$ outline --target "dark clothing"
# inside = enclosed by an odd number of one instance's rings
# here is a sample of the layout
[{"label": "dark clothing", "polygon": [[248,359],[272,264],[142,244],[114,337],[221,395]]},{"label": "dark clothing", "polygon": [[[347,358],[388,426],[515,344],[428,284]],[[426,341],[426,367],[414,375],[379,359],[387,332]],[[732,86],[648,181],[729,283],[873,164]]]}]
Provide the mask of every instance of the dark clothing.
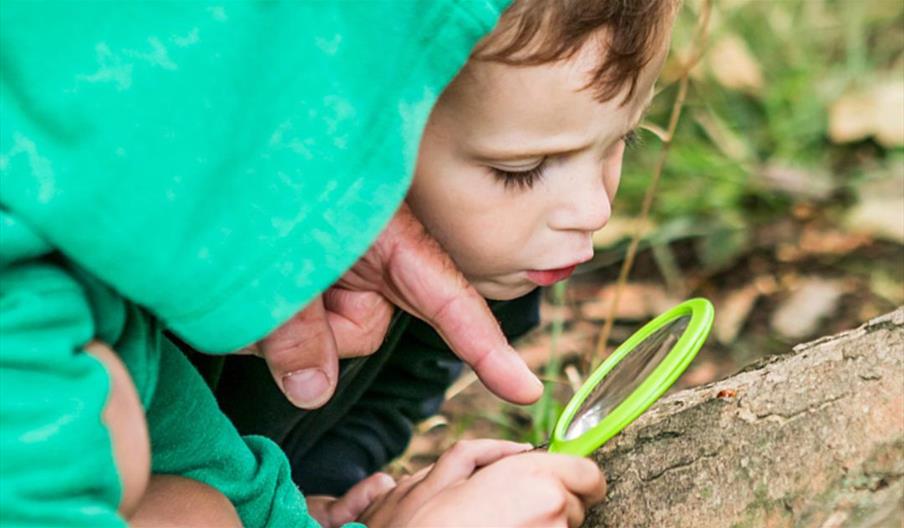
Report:
[{"label": "dark clothing", "polygon": [[[443,401],[446,390],[462,371],[462,363],[430,326],[402,312],[396,312],[383,345],[374,355],[342,361],[340,379],[335,395],[325,406],[314,411],[296,409],[276,387],[264,362],[257,358],[245,356],[232,356],[226,359],[216,387],[216,396],[223,410],[232,420],[241,433],[265,435],[278,443],[290,458],[294,480],[305,494],[341,495],[357,482],[380,469],[403,452],[411,439],[413,426],[420,421],[437,413]],[[519,337],[539,322],[539,289],[512,301],[490,303],[492,309],[509,340]]]}]

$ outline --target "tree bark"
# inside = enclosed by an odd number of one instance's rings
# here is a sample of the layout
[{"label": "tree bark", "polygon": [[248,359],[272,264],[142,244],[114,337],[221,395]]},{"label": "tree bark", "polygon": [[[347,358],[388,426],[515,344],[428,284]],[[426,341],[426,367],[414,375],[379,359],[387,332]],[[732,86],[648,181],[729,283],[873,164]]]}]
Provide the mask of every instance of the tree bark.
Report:
[{"label": "tree bark", "polygon": [[796,527],[904,527],[904,306],[857,329],[795,347],[792,354],[770,358],[727,379],[709,385],[678,392],[658,402],[648,412],[593,455],[608,477],[609,489],[607,500],[589,512],[584,527]]}]

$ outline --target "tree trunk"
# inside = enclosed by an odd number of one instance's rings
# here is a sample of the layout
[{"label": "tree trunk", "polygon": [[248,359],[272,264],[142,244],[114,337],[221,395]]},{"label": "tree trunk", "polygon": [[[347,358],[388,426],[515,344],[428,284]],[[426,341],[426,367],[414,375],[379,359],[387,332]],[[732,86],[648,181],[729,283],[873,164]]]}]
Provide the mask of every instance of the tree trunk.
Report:
[{"label": "tree trunk", "polygon": [[720,382],[679,392],[665,398],[593,456],[608,476],[608,499],[589,513],[584,527],[785,527],[904,527],[904,307],[893,312],[873,320],[858,329],[797,346],[790,355],[771,358]]}]

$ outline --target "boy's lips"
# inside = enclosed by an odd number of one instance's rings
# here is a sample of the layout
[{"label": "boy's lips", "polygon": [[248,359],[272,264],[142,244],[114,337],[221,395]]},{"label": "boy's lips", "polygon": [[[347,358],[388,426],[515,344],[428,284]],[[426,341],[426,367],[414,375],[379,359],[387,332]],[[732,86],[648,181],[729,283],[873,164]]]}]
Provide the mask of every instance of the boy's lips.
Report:
[{"label": "boy's lips", "polygon": [[556,269],[544,270],[533,270],[527,271],[527,278],[540,286],[548,286],[567,278],[572,274],[576,267],[575,265],[565,267]]}]

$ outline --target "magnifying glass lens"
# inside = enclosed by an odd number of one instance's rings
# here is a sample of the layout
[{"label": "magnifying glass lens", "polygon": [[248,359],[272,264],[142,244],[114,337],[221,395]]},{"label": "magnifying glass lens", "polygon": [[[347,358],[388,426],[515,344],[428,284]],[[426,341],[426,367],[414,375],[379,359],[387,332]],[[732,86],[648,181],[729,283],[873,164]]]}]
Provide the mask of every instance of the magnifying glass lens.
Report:
[{"label": "magnifying glass lens", "polygon": [[691,316],[682,316],[661,327],[635,346],[618,364],[614,366],[581,405],[565,434],[565,439],[570,440],[579,437],[595,426],[640,386],[643,382],[669,353],[687,328],[691,320]]}]

